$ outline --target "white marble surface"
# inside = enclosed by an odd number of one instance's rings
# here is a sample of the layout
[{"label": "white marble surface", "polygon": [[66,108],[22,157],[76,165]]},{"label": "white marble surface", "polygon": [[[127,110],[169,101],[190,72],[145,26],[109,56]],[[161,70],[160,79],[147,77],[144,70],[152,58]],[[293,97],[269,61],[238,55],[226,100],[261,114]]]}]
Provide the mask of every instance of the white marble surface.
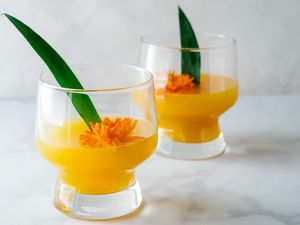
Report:
[{"label": "white marble surface", "polygon": [[224,155],[216,159],[204,161],[182,161],[166,159],[155,155],[138,169],[138,173],[144,197],[144,205],[138,212],[122,219],[103,222],[89,222],[72,219],[60,213],[52,206],[50,195],[56,175],[55,169],[42,158],[34,147],[33,138],[34,116],[35,112],[34,101],[0,100],[0,156],[0,225],[52,225],[57,224],[72,225],[105,224],[150,225],[156,224],[165,225],[194,225],[198,224],[215,225],[300,225],[300,124],[300,95],[288,95],[284,96],[242,96],[236,106],[222,118],[222,127],[230,147],[229,151]]},{"label": "white marble surface", "polygon": [[[236,37],[238,44],[241,92],[248,94],[300,93],[300,62],[300,50],[299,46],[300,34],[299,24],[300,18],[300,0],[294,0],[163,0],[24,0],[0,0],[0,12],[8,12],[26,22],[52,44],[70,64],[103,63],[107,62],[137,64],[139,41],[141,36],[148,33],[178,29],[177,6],[181,5],[191,20],[195,28],[200,30],[225,33]],[[5,18],[0,17],[0,96],[5,97],[19,96],[17,97],[34,96],[36,92],[38,74],[46,69],[44,65],[25,41]]]}]

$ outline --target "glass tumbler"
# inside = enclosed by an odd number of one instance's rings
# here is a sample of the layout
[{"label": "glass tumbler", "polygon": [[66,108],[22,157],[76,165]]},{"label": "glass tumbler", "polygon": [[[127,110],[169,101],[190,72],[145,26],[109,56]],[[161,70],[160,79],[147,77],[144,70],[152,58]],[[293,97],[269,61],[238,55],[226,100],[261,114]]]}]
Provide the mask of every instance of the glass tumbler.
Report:
[{"label": "glass tumbler", "polygon": [[[139,66],[151,72],[154,76],[154,80],[156,99],[156,104],[158,117],[159,135],[157,153],[169,157],[181,159],[205,159],[214,157],[220,155],[225,150],[225,146],[224,138],[219,125],[219,119],[221,115],[234,105],[238,98],[237,57],[236,42],[234,38],[220,34],[204,32],[195,32],[200,48],[181,48],[179,32],[171,32],[148,35],[141,38],[141,43],[139,61]],[[181,59],[183,55],[191,55],[198,54],[201,56],[200,83],[197,87],[189,79],[187,74],[183,74],[181,68],[194,66]],[[178,89],[183,86],[186,89]]]},{"label": "glass tumbler", "polygon": [[[142,197],[139,185],[135,175],[135,169],[153,153],[157,144],[157,128],[153,81],[151,73],[137,67],[124,65],[105,65],[101,66],[74,67],[73,70],[85,90],[60,87],[49,72],[41,74],[39,85],[36,124],[36,145],[43,157],[57,167],[59,172],[54,193],[54,204],[57,209],[73,217],[90,220],[109,219],[125,215],[137,209],[141,203]],[[86,99],[88,96],[101,118],[101,122],[86,123],[79,114],[72,103],[74,99]]]}]

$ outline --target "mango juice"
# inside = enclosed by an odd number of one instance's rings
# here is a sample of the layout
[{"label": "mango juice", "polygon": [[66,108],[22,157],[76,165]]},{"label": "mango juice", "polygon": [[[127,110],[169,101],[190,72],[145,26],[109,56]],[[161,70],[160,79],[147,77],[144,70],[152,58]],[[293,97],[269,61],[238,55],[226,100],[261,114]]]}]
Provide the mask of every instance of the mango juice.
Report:
[{"label": "mango juice", "polygon": [[79,137],[88,129],[85,123],[81,120],[76,120],[67,122],[61,126],[56,127],[46,126],[42,137],[36,137],[36,144],[40,152],[47,160],[56,165],[60,169],[59,176],[59,182],[74,187],[77,192],[84,194],[101,194],[117,192],[131,186],[135,181],[134,169],[151,155],[155,149],[157,141],[157,135],[151,124],[143,120],[137,119],[137,123],[134,130],[135,138],[122,145],[110,146],[106,146],[95,148],[83,146]]},{"label": "mango juice", "polygon": [[156,103],[158,115],[158,123],[161,133],[166,137],[178,142],[193,143],[201,143],[211,141],[217,138],[221,133],[218,122],[219,116],[229,109],[237,100],[238,96],[238,86],[237,81],[232,78],[226,76],[203,74],[202,73],[200,85],[186,93],[171,93],[164,91],[156,90]]}]

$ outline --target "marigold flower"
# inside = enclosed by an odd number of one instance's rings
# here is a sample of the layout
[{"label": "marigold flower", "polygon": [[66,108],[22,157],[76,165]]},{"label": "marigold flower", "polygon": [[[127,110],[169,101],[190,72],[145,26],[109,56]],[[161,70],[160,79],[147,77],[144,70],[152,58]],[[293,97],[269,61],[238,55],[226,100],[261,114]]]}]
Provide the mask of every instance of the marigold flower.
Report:
[{"label": "marigold flower", "polygon": [[191,90],[195,87],[195,83],[194,85],[193,80],[194,78],[189,76],[188,74],[177,74],[173,71],[170,71],[168,74],[168,80],[165,88],[167,92],[172,92],[172,93],[176,92],[180,92],[182,93],[187,92]]},{"label": "marigold flower", "polygon": [[135,137],[132,133],[137,124],[137,120],[126,117],[127,118],[118,118],[114,119],[106,118],[100,123],[90,123],[91,127],[91,130],[86,131],[86,133],[80,136],[81,145],[94,148],[106,146],[116,146],[124,144],[131,140]]}]

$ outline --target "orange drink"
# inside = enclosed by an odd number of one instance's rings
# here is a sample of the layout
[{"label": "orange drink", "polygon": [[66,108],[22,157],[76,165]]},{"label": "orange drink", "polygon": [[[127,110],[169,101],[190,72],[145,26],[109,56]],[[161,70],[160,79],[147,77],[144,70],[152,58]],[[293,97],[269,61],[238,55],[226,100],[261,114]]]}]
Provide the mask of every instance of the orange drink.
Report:
[{"label": "orange drink", "polygon": [[81,120],[67,122],[67,123],[58,128],[47,127],[48,132],[45,139],[36,138],[36,144],[42,155],[49,161],[60,168],[59,177],[59,182],[72,186],[80,193],[85,194],[103,194],[116,192],[129,187],[135,182],[135,177],[134,170],[138,165],[149,157],[153,152],[156,146],[157,138],[157,134],[151,134],[152,129],[151,124],[142,120],[138,120],[135,128],[132,132],[137,134],[122,144],[114,145],[106,145],[98,147],[83,146],[80,136],[86,132],[87,128],[86,124]]},{"label": "orange drink", "polygon": [[187,93],[173,93],[165,92],[159,89],[156,92],[156,103],[158,114],[158,121],[159,127],[163,129],[163,134],[174,141],[190,143],[198,143],[207,142],[216,139],[221,133],[218,121],[219,116],[231,107],[236,101],[238,97],[238,86],[236,80],[225,76],[202,74],[201,84],[193,90]]},{"label": "orange drink", "polygon": [[234,105],[238,97],[237,63],[236,42],[234,38],[220,34],[192,31],[192,27],[187,25],[187,21],[183,22],[184,16],[179,8],[180,20],[180,32],[172,32],[147,35],[143,37],[140,52],[139,65],[154,74],[154,78],[159,134],[157,153],[171,158],[188,159],[205,159],[220,155],[225,151],[226,144],[219,123],[220,116]]},{"label": "orange drink", "polygon": [[[149,72],[137,67],[124,65],[106,65],[95,67],[76,67],[72,70],[85,89],[77,89],[60,87],[49,72],[41,75],[38,96],[36,123],[36,135],[35,140],[37,148],[44,158],[59,169],[54,195],[53,203],[58,210],[73,217],[91,220],[108,219],[122,216],[132,212],[138,208],[142,201],[141,190],[135,172],[138,166],[151,156],[157,145],[158,134],[153,79]],[[142,104],[137,102],[136,97]]]}]

